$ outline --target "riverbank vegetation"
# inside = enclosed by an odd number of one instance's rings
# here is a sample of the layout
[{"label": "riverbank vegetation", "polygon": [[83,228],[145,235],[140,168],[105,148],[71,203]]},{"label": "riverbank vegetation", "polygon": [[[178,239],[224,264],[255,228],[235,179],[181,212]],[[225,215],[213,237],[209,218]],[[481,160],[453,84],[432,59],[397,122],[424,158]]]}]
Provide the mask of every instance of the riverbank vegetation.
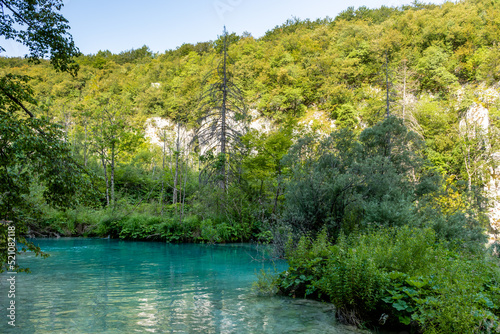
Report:
[{"label": "riverbank vegetation", "polygon": [[499,330],[498,304],[500,295],[498,261],[481,251],[464,248],[462,244],[444,241],[434,229],[417,227],[409,225],[398,227],[381,227],[347,235],[341,234],[333,243],[324,230],[315,238],[302,237],[297,245],[287,251],[290,267],[272,282],[284,294],[299,298],[313,298],[332,302],[337,308],[337,315],[340,320],[367,328],[388,328],[429,333],[493,333]]},{"label": "riverbank vegetation", "polygon": [[470,0],[439,5],[415,4],[396,8],[349,8],[333,19],[311,20],[292,19],[259,37],[225,33],[214,41],[183,45],[174,50],[153,54],[146,46],[116,54],[104,50],[92,55],[80,55],[69,40],[71,58],[35,64],[20,58],[0,58],[0,200],[1,220],[14,221],[19,242],[29,245],[23,237],[86,236],[170,242],[273,242],[276,256],[286,256],[291,268],[275,277],[266,276],[261,288],[298,298],[314,298],[335,303],[340,319],[361,326],[411,328],[429,333],[498,332],[500,311],[498,264],[495,246],[486,249],[486,237],[495,224],[487,213],[494,198],[488,190],[497,178],[500,119],[500,3],[496,0]]},{"label": "riverbank vegetation", "polygon": [[305,140],[294,145],[289,154],[295,164],[287,189],[283,221],[289,224],[297,238],[288,242],[286,253],[290,268],[268,283],[284,295],[329,301],[336,305],[338,317],[342,320],[360,326],[421,330],[427,333],[467,333],[494,332],[499,330],[498,300],[500,288],[498,260],[485,249],[486,238],[479,213],[450,201],[442,179],[418,152],[419,139],[406,129],[397,118],[389,118],[363,131],[357,138],[347,131],[339,131],[320,141]]}]

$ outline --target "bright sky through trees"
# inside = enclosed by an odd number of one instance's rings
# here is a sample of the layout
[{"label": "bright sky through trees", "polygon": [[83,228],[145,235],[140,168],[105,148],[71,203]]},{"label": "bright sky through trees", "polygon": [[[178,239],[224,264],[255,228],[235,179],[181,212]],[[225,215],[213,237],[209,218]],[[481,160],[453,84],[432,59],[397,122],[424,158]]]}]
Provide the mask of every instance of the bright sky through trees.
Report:
[{"label": "bright sky through trees", "polygon": [[[314,20],[318,18],[334,17],[349,6],[376,8],[382,6],[399,6],[410,3],[410,0],[356,0],[347,2],[341,1],[309,0],[199,0],[180,1],[164,0],[145,0],[140,2],[127,0],[65,0],[62,14],[68,19],[72,34],[76,44],[84,54],[93,54],[101,50],[109,50],[114,53],[141,47],[146,44],[154,52],[161,52],[178,47],[184,43],[194,43],[214,40],[226,25],[229,32],[234,32],[240,35],[246,31],[259,38],[267,31],[293,17]],[[0,40],[6,51],[2,56],[23,56],[26,52],[25,48],[12,41]],[[434,0],[433,3],[442,3],[442,0]]]}]

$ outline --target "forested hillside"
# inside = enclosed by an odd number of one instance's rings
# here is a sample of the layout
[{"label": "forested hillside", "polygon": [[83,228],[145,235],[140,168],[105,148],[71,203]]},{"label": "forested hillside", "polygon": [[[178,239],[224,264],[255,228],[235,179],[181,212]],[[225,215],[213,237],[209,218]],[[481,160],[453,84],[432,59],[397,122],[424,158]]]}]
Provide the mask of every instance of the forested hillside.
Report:
[{"label": "forested hillside", "polygon": [[[335,128],[347,128],[357,133],[380,122],[388,114],[396,116],[425,143],[424,154],[432,165],[427,166],[441,174],[454,195],[460,197],[466,193],[479,201],[494,169],[499,119],[498,82],[500,78],[500,9],[496,1],[465,1],[440,5],[417,4],[396,8],[349,8],[335,18],[313,21],[294,19],[274,28],[257,40],[249,34],[243,36],[229,35],[229,75],[244,97],[244,101],[254,117],[273,124],[274,130],[267,133],[250,132],[246,137],[246,146],[254,152],[243,161],[245,186],[239,189],[242,201],[258,196],[260,205],[247,210],[234,208],[250,220],[265,220],[276,214],[284,189],[278,172],[280,159],[294,140],[292,135],[309,123],[308,132],[317,128],[334,121]],[[2,74],[26,75],[34,93],[29,109],[38,117],[46,117],[62,126],[74,156],[97,175],[100,205],[108,206],[111,197],[116,197],[117,207],[140,204],[134,211],[153,203],[175,203],[173,187],[190,207],[188,212],[195,209],[200,198],[196,175],[199,165],[195,147],[176,146],[175,124],[180,123],[184,131],[194,130],[200,116],[200,98],[207,85],[206,75],[216,67],[223,45],[221,38],[214,41],[186,44],[160,54],[152,54],[147,47],[115,54],[105,51],[76,58],[80,68],[78,76],[57,72],[44,62],[35,66],[22,59],[0,58]],[[163,144],[151,145],[145,135],[146,119],[160,117],[171,120],[169,129],[165,129]],[[45,225],[43,202],[37,202],[37,188],[29,198],[40,211],[29,218]],[[77,232],[65,216],[57,233],[70,234]],[[453,205],[467,207],[474,202],[456,199]],[[185,186],[177,191],[184,175]]]},{"label": "forested hillside", "polygon": [[[326,299],[336,303],[346,319],[375,319],[383,297],[389,307],[405,284],[423,296],[448,296],[455,287],[438,280],[436,289],[425,290],[437,269],[431,266],[432,258],[415,259],[415,263],[375,259],[384,263],[369,277],[355,276],[367,297],[330,294],[345,282],[325,264],[342,263],[347,278],[363,265],[366,253],[383,254],[370,240],[388,244],[390,256],[416,257],[423,250],[462,274],[462,282],[471,294],[490,293],[491,286],[478,292],[468,285],[470,270],[492,270],[485,282],[496,274],[486,263],[469,262],[467,269],[454,261],[457,249],[475,257],[485,242],[485,235],[500,224],[493,208],[498,198],[500,135],[500,4],[499,0],[468,0],[440,5],[428,5],[417,2],[407,7],[349,8],[334,18],[315,21],[292,19],[257,38],[249,35],[224,34],[214,41],[183,45],[174,50],[154,54],[146,47],[114,54],[108,51],[77,56],[78,74],[58,72],[46,61],[36,64],[17,58],[0,58],[1,87],[26,87],[27,96],[16,96],[36,118],[60,125],[57,129],[42,128],[62,138],[53,149],[67,152],[76,163],[57,181],[44,182],[44,173],[59,173],[56,153],[52,172],[39,163],[9,165],[4,162],[8,182],[17,182],[20,196],[13,200],[2,199],[1,208],[26,226],[19,232],[31,236],[77,235],[175,242],[225,242],[248,241],[274,242],[280,257],[290,236],[309,235],[287,251],[291,265],[290,276],[280,276],[279,290],[286,294]],[[204,98],[223,98],[228,89],[233,108],[219,117],[232,119],[228,126],[240,125],[228,150],[204,148],[200,134],[211,105]],[[422,304],[414,298],[394,307],[391,323],[449,330],[449,322],[425,318],[444,304]],[[471,299],[464,294],[458,302],[480,310],[471,326],[484,317],[483,327],[497,322],[497,291],[484,300]],[[2,123],[0,139],[5,147],[15,147],[13,138],[31,139],[33,135],[10,129],[7,117]],[[397,287],[392,296],[375,294],[389,281]],[[339,252],[368,249],[360,258],[342,258]],[[50,192],[62,189],[69,202],[54,201]],[[13,102],[3,98],[0,111],[7,115]],[[412,270],[419,273],[423,283],[414,283]]]},{"label": "forested hillside", "polygon": [[[230,75],[235,85],[241,89],[247,106],[256,116],[272,122],[275,129],[290,127],[290,119],[309,121],[315,118],[318,125],[334,119],[336,128],[346,128],[358,132],[381,121],[388,113],[399,118],[425,142],[425,156],[459,194],[472,191],[477,198],[490,180],[487,170],[494,166],[490,154],[496,151],[499,114],[498,81],[500,77],[500,9],[496,1],[464,1],[456,4],[446,3],[441,6],[418,4],[396,8],[349,8],[335,18],[313,21],[294,19],[269,31],[261,38],[231,34],[229,38]],[[147,47],[118,54],[102,51],[95,55],[82,55],[77,59],[80,69],[77,76],[57,72],[44,62],[35,66],[22,59],[1,58],[2,72],[29,76],[35,99],[29,108],[38,117],[47,117],[62,126],[73,152],[83,164],[100,175],[101,204],[106,204],[103,164],[116,170],[116,195],[124,204],[141,200],[141,205],[159,201],[161,188],[156,186],[162,171],[162,147],[153,147],[143,135],[147,118],[162,117],[183,124],[183,129],[194,129],[200,114],[200,98],[207,84],[204,78],[215,67],[222,48],[222,38],[214,41],[187,44],[161,54],[152,54]],[[187,158],[188,152],[196,154],[192,148],[175,149],[175,135],[170,128],[165,142],[168,167],[165,171],[164,203],[173,203],[172,153],[183,155],[183,161],[188,161],[187,203],[196,193],[196,157]],[[248,168],[268,169],[260,174],[248,169],[248,186],[261,197],[272,197],[278,187],[272,166],[255,166],[256,161],[247,162]],[[270,133],[250,133],[247,140],[257,155],[266,155],[266,144],[285,153],[286,147],[275,148],[271,138],[280,136],[280,130]],[[472,114],[477,108],[486,108],[489,120],[486,128],[477,124],[478,115]],[[268,219],[271,210],[263,204],[258,210]],[[72,229],[63,224],[59,233],[73,233]],[[467,122],[467,129],[460,125],[461,120]],[[469,135],[480,131],[479,137]]]}]

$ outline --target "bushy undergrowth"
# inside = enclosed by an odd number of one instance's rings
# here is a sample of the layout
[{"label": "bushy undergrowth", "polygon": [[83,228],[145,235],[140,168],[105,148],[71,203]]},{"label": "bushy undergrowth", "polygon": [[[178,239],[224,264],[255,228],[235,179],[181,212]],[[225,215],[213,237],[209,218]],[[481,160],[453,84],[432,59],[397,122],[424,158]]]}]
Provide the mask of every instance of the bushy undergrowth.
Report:
[{"label": "bushy undergrowth", "polygon": [[290,267],[279,276],[279,288],[283,294],[299,297],[312,297],[332,302],[338,308],[338,316],[343,320],[359,325],[400,327],[411,326],[426,333],[463,333],[500,332],[500,276],[497,262],[482,252],[469,252],[440,242],[434,230],[427,228],[413,228],[405,226],[398,228],[385,228],[370,232],[354,234],[348,237],[341,235],[334,246],[329,242],[324,231],[315,240],[303,236],[295,247],[289,247],[287,251]]},{"label": "bushy undergrowth", "polygon": [[109,237],[131,240],[145,240],[175,242],[197,242],[214,243],[243,242],[252,240],[270,242],[270,233],[258,224],[240,223],[218,217],[201,219],[199,216],[190,214],[181,218],[174,210],[165,210],[164,215],[156,214],[152,208],[132,211],[132,207],[127,206],[119,209],[103,209],[99,210],[77,209],[64,211],[54,210],[47,210],[37,226],[37,236],[52,236],[56,234],[63,236],[72,236]]},{"label": "bushy undergrowth", "polygon": [[264,296],[271,296],[275,295],[278,291],[279,284],[279,280],[276,271],[273,272],[269,269],[265,270],[261,269],[259,273],[257,273],[257,280],[253,284],[252,288],[257,295]]}]

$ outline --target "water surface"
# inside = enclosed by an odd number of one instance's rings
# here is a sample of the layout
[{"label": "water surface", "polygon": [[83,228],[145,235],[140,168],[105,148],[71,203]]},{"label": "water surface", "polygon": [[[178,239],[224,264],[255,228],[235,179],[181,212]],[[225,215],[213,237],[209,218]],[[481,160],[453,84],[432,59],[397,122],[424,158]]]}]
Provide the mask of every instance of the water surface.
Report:
[{"label": "water surface", "polygon": [[68,238],[64,239],[38,239],[34,242],[52,256],[44,260],[30,253],[18,258],[20,266],[31,268],[32,274],[18,273],[16,281],[16,328],[9,327],[6,308],[8,304],[6,274],[1,274],[0,297],[0,333],[236,333],[355,333],[354,329],[340,325],[334,320],[334,309],[328,304],[281,297],[264,297],[256,295],[252,290],[252,284],[256,279],[255,273],[261,270],[275,267],[279,271],[286,269],[286,262],[277,263],[258,261],[262,256],[262,248],[247,244],[208,245],[135,242],[101,239]]}]

